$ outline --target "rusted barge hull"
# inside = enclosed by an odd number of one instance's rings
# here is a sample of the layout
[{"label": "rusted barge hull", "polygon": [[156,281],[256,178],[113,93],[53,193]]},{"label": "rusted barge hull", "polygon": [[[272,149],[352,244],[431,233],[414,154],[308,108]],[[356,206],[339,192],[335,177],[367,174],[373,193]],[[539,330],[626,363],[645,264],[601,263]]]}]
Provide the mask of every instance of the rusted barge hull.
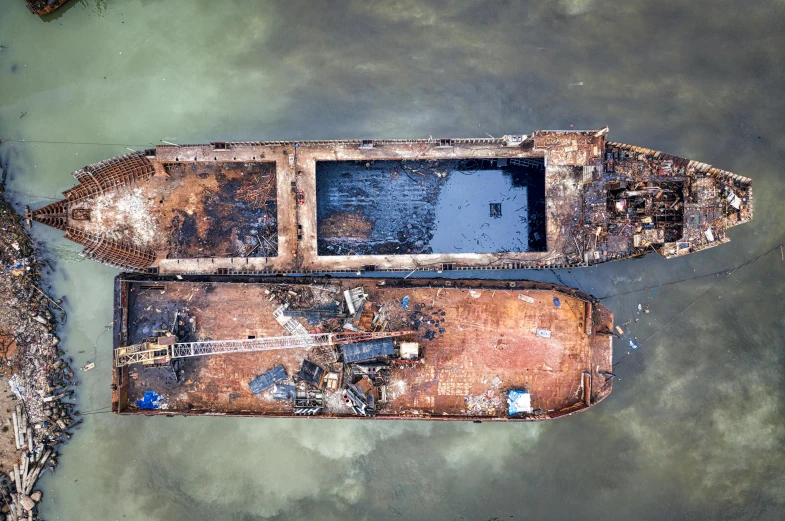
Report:
[{"label": "rusted barge hull", "polygon": [[24,0],[28,8],[32,13],[40,16],[52,13],[53,12],[67,2],[69,0]]},{"label": "rusted barge hull", "polygon": [[[362,287],[368,300],[351,327],[415,331],[402,339],[407,346],[418,345],[417,358],[402,360],[398,353],[351,364],[342,345],[327,349],[292,349],[212,355],[190,358],[177,368],[177,382],[171,368],[128,364],[114,369],[112,406],[114,413],[127,414],[291,417],[306,414],[322,418],[346,418],[523,421],[551,419],[579,412],[603,400],[612,390],[612,313],[592,298],[576,290],[550,284],[521,281],[484,281],[420,279],[373,279],[269,277],[242,278],[227,276],[191,277],[179,280],[158,276],[122,274],[115,282],[114,348],[132,345],[156,330],[168,328],[174,316],[189,329],[190,340],[264,338],[287,333],[273,314],[282,304],[308,331],[330,330],[351,319],[336,316],[333,304],[340,303],[344,291]],[[374,397],[374,412],[360,413],[346,405],[345,393],[350,384]],[[256,396],[249,387],[254,379],[280,365],[288,379]],[[312,410],[301,407],[292,399],[274,399],[279,387],[286,389],[323,394]],[[509,415],[507,398],[513,390],[525,391],[531,399],[531,411]],[[322,368],[326,376],[320,387],[302,378],[303,359]],[[145,408],[147,396],[156,396],[156,406]]]},{"label": "rusted barge hull", "polygon": [[478,139],[301,141],[212,143],[203,145],[166,145],[102,161],[73,173],[79,183],[64,193],[65,199],[33,211],[28,218],[63,230],[66,237],[84,246],[84,256],[128,270],[153,270],[163,274],[252,274],[540,268],[576,267],[638,256],[654,251],[669,258],[707,249],[730,240],[725,230],[754,218],[751,179],[695,161],[644,148],[604,140],[608,128],[589,131],[537,131],[532,134]]}]

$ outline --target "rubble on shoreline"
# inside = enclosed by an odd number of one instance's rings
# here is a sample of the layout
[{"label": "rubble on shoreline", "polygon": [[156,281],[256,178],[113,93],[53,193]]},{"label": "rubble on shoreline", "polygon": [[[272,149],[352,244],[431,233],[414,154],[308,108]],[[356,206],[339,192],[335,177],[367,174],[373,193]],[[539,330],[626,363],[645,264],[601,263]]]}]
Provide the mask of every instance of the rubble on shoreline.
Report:
[{"label": "rubble on shoreline", "polygon": [[38,520],[37,505],[42,500],[42,492],[35,489],[36,480],[48,470],[54,472],[58,459],[57,446],[70,438],[72,429],[82,422],[74,404],[67,400],[73,397],[74,374],[55,334],[59,320],[66,320],[60,301],[52,300],[41,288],[41,271],[47,264],[37,256],[31,240],[25,231],[20,217],[3,197],[5,183],[0,183],[0,308],[0,414],[0,452],[0,520]]}]

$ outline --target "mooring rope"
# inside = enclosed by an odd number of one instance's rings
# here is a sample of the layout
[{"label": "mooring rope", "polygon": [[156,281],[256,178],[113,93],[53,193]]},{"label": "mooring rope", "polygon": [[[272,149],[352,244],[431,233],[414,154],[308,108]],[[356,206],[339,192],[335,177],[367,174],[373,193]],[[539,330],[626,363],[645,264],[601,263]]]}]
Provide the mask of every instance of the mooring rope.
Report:
[{"label": "mooring rope", "polygon": [[753,263],[763,257],[784,246],[785,243],[779,243],[770,249],[735,267],[706,274],[689,277],[673,281],[646,286],[637,289],[606,295],[601,297],[597,297],[597,300],[603,300],[617,297],[666,286],[678,284],[688,281],[724,274],[730,274],[739,269]]},{"label": "mooring rope", "polygon": [[[685,313],[705,296],[723,282],[729,279],[734,273],[742,268],[752,264],[758,260],[779,249],[781,252],[785,243],[780,243],[770,249],[731,269],[681,280],[661,285],[668,285],[677,283],[706,277],[712,275],[716,275],[724,273],[726,276],[717,280],[714,284],[701,294],[680,312],[656,330],[641,342],[637,344],[637,348],[641,348],[646,343],[680,317]],[[613,364],[614,369],[631,355],[632,351],[628,351],[623,357]],[[636,290],[602,298],[610,298],[643,290]],[[652,286],[642,289],[651,289],[659,286]]]},{"label": "mooring rope", "polygon": [[152,144],[139,145],[141,144],[113,143],[85,142],[61,141],[31,140],[24,139],[0,138],[0,142],[30,143],[39,144],[55,144],[78,145],[110,146],[139,147],[150,147]]}]

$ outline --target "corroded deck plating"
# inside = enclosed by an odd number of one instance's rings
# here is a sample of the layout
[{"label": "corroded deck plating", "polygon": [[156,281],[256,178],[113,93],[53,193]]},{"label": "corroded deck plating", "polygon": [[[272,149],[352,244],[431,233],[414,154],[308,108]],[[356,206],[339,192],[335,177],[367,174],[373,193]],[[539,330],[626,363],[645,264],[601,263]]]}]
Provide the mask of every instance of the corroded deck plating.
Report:
[{"label": "corroded deck plating", "polygon": [[[195,320],[196,336],[218,339],[281,335],[284,329],[271,315],[280,302],[269,295],[279,293],[298,302],[300,307],[334,298],[344,290],[363,285],[371,301],[383,308],[391,331],[415,328],[424,356],[424,364],[394,366],[387,387],[388,400],[375,417],[382,419],[507,420],[542,420],[568,415],[596,404],[612,391],[612,314],[605,307],[576,290],[550,284],[515,281],[452,281],[421,279],[240,278],[212,277],[180,281],[163,278],[125,275],[116,279],[114,347],[131,344],[170,322],[174,311],[184,312]],[[296,374],[303,359],[316,356],[303,348],[274,351],[217,355],[187,360],[181,384],[175,382],[169,369],[133,366],[114,369],[113,411],[125,414],[200,414],[292,417],[292,402],[272,400],[268,395],[253,396],[247,382],[280,363],[290,375]],[[521,388],[530,391],[535,414],[512,417],[507,415],[504,391]],[[327,395],[327,406],[320,417],[333,418],[355,417],[339,397]],[[167,409],[139,410],[134,404],[149,389],[162,396]],[[551,338],[537,337],[536,328],[548,328]],[[401,306],[407,295],[408,310]],[[327,327],[322,322],[309,328]]]},{"label": "corroded deck plating", "polygon": [[[31,212],[32,219],[64,230],[68,238],[84,245],[84,256],[109,264],[138,271],[154,268],[161,274],[292,273],[359,271],[547,268],[582,266],[640,255],[652,250],[670,258],[728,242],[725,229],[753,219],[752,180],[705,164],[647,149],[604,140],[608,128],[592,131],[538,131],[531,135],[481,139],[267,142],[214,143],[203,145],[167,145],[103,161],[73,173],[80,184],[64,193],[66,199]],[[547,251],[472,253],[320,256],[317,247],[316,164],[322,161],[433,161],[480,158],[498,160],[545,158]],[[243,232],[243,227],[262,226],[262,234]]]}]

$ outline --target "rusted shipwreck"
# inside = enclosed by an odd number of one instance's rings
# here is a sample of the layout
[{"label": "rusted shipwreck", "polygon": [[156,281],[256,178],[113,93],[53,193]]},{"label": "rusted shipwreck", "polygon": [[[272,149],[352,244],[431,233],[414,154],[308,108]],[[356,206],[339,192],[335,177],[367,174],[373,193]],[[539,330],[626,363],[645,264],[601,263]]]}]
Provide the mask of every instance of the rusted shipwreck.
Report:
[{"label": "rusted shipwreck", "polygon": [[499,421],[529,421],[551,419],[582,411],[608,396],[612,388],[612,313],[597,301],[579,291],[560,286],[536,282],[423,279],[393,279],[206,276],[172,278],[146,274],[124,274],[115,280],[113,411],[120,414],[203,415]]},{"label": "rusted shipwreck", "polygon": [[63,230],[67,238],[84,246],[84,256],[125,269],[170,274],[244,274],[541,268],[578,267],[657,252],[669,259],[728,242],[727,229],[754,218],[751,179],[695,161],[640,147],[605,140],[606,129],[587,131],[537,131],[532,134],[476,139],[217,142],[201,145],[164,145],[99,162],[73,173],[79,184],[63,193],[64,199],[29,213],[31,219]]},{"label": "rusted shipwreck", "polygon": [[32,13],[40,16],[52,13],[53,12],[67,2],[69,0],[25,0],[26,5],[30,11]]}]

